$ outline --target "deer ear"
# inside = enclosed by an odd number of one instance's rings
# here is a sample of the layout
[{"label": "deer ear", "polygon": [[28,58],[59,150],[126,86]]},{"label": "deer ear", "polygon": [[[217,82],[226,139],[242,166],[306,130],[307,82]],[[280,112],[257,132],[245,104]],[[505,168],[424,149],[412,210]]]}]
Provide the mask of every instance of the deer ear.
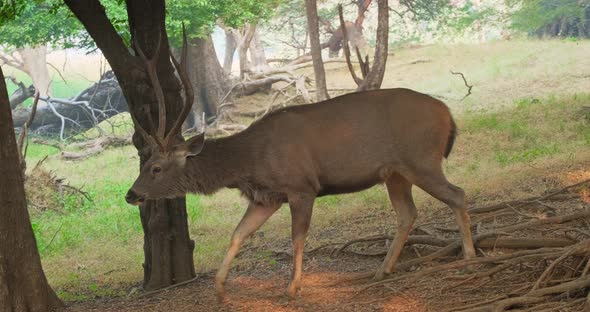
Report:
[{"label": "deer ear", "polygon": [[184,141],[184,146],[186,149],[186,153],[187,151],[186,157],[195,156],[199,154],[202,150],[204,145],[204,133],[201,133],[191,138],[185,142]]}]

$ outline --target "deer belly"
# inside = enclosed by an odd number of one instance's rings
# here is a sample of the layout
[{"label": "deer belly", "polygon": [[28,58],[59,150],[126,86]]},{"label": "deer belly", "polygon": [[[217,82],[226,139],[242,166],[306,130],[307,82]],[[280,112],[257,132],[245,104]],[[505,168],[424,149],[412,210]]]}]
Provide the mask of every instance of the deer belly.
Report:
[{"label": "deer belly", "polygon": [[352,180],[347,182],[331,183],[322,184],[318,196],[351,193],[356,192],[367,189],[383,181],[378,178],[374,177],[360,180]]},{"label": "deer belly", "polygon": [[321,189],[317,196],[336,194],[352,193],[367,189],[377,184],[384,182],[391,173],[396,170],[392,164],[384,165],[363,170],[359,168],[348,168],[348,170],[340,170],[336,172],[332,171],[332,174],[328,176],[320,177],[320,181]]}]

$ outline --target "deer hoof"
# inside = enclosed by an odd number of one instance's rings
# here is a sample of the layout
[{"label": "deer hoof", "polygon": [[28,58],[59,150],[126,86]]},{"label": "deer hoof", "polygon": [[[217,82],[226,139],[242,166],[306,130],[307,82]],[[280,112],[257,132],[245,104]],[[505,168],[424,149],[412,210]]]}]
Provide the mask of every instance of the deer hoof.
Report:
[{"label": "deer hoof", "polygon": [[288,297],[292,298],[292,299],[296,297],[297,294],[300,289],[301,288],[299,284],[291,283],[288,287],[286,293]]},{"label": "deer hoof", "polygon": [[378,270],[373,277],[373,281],[380,281],[384,279],[386,275],[386,273],[384,271],[380,270]]},{"label": "deer hoof", "polygon": [[215,291],[216,289],[216,295],[218,303],[223,303],[223,302],[225,298],[225,289],[223,284],[216,284]]}]

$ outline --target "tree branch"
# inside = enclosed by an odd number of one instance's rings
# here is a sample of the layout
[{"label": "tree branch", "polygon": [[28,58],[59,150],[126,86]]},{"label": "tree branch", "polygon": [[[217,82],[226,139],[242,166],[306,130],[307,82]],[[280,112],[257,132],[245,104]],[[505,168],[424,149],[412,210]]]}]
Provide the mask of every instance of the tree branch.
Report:
[{"label": "tree branch", "polygon": [[63,0],[84,26],[98,47],[109,61],[109,63],[116,73],[124,73],[131,63],[137,65],[137,59],[131,55],[127,47],[119,35],[106,15],[105,10],[101,3],[97,0]]}]

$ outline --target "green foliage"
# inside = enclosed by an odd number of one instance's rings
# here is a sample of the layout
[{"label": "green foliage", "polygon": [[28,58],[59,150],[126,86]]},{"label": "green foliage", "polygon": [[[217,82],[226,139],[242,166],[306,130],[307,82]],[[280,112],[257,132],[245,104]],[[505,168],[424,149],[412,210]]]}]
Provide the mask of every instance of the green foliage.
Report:
[{"label": "green foliage", "polygon": [[562,0],[558,1],[550,0],[509,0],[508,3],[517,10],[511,17],[513,28],[519,30],[526,32],[534,32],[543,27],[560,19],[564,18],[567,20],[580,20],[582,25],[590,22],[589,17],[586,12],[590,6],[590,0]]},{"label": "green foliage", "polygon": [[267,21],[273,14],[274,10],[282,0],[200,0],[196,1],[190,0],[174,0],[167,2],[167,18],[166,22],[168,34],[173,46],[180,47],[182,37],[181,26],[184,22],[189,37],[193,38],[206,36],[211,32],[218,21],[221,21],[225,26],[233,28],[240,28],[246,23],[257,23]]},{"label": "green foliage", "polygon": [[20,1],[20,6],[18,10],[18,14],[13,14],[9,12],[0,12],[0,41],[3,45],[18,48],[28,45],[34,46],[48,43],[57,46],[68,48],[74,46],[75,38],[79,36],[82,31],[82,26],[66,7],[59,5],[58,0],[49,0],[42,3],[31,1]]},{"label": "green foliage", "polygon": [[3,23],[5,21],[14,19],[17,16],[25,9],[27,4],[25,0],[7,0],[0,3],[0,23]]},{"label": "green foliage", "polygon": [[[90,50],[96,47],[80,23],[60,0],[46,0],[42,1],[24,0],[16,1],[12,0],[0,7],[0,41],[4,45],[17,48],[27,45],[51,44],[58,47],[67,48],[75,46]],[[173,45],[179,47],[181,42],[181,24],[185,23],[188,35],[193,38],[201,37],[210,33],[218,20],[230,27],[237,28],[241,27],[244,23],[264,21],[271,17],[276,7],[282,0],[240,0],[236,1],[228,0],[171,0],[166,2],[167,17],[166,22],[167,31]],[[126,42],[130,41],[128,18],[124,1],[118,0],[100,0],[115,30]]]}]

